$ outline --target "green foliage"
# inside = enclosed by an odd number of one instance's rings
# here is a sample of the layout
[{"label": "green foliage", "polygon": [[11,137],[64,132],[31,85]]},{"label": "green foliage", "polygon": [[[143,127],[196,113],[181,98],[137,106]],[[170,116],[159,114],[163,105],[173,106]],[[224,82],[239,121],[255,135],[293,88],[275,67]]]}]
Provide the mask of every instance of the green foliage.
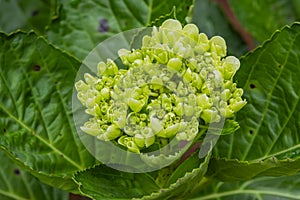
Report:
[{"label": "green foliage", "polygon": [[[46,0],[34,1],[0,0],[0,94],[0,199],[68,199],[68,194],[52,187],[98,199],[182,199],[193,198],[197,200],[208,199],[299,199],[300,184],[299,180],[300,162],[299,120],[300,114],[299,100],[300,52],[300,24],[296,23],[291,26],[281,27],[290,24],[300,19],[300,0],[283,1],[267,0],[244,0],[212,1],[208,0],[170,1],[146,0],[139,1],[121,0],[92,0],[84,1]],[[226,121],[224,129],[213,151],[203,159],[199,159],[197,146],[170,166],[154,172],[134,174],[117,171],[99,163],[86,149],[77,135],[72,117],[71,100],[75,77],[82,61],[95,46],[109,37],[126,30],[152,25],[158,26],[166,19],[175,17],[184,25],[188,19],[195,23],[199,29],[210,37],[218,34],[226,39],[229,54],[241,57],[241,66],[234,79],[244,91],[243,98],[247,99],[247,105],[231,120]],[[249,44],[230,17],[222,2],[226,2],[241,26],[249,33],[254,45],[260,43],[264,44],[251,53],[245,54],[249,49]],[[51,186],[46,186],[41,181]]]},{"label": "green foliage", "polygon": [[227,44],[228,48],[228,54],[231,55],[240,56],[247,52],[247,47],[245,43],[242,39],[240,35],[236,32],[231,24],[226,18],[226,17],[218,5],[216,1],[206,0],[195,0],[194,15],[191,21],[199,27],[200,31],[206,33],[210,37],[215,36],[213,35],[218,35],[222,36],[225,40]]},{"label": "green foliage", "polygon": [[115,34],[123,31],[146,26],[154,21],[159,17],[165,18],[166,17],[161,15],[169,15],[169,17],[173,17],[172,15],[173,7],[176,6],[176,13],[179,12],[178,17],[183,21],[188,12],[187,6],[191,4],[191,0],[186,1],[176,0],[171,5],[168,1],[150,0],[131,1],[129,0],[93,0],[87,1],[75,0],[73,1],[63,1],[59,17],[50,24],[47,33],[47,39],[52,43],[66,50],[81,60],[84,59],[93,48],[102,41]]},{"label": "green foliage", "polygon": [[288,1],[284,0],[266,0],[262,1],[258,0],[245,0],[241,4],[239,0],[229,0],[231,6],[236,15],[240,22],[243,26],[254,38],[260,42],[263,42],[271,36],[273,32],[285,25],[290,24],[300,19],[299,12],[299,0]]},{"label": "green foliage", "polygon": [[270,200],[278,199],[283,200],[300,199],[300,189],[299,191],[300,183],[300,174],[296,174],[298,175],[275,178],[265,177],[256,178],[248,181],[242,182],[212,182],[211,185],[205,188],[197,193],[197,197],[191,198],[194,200],[212,200],[216,199],[229,200],[238,200],[242,199],[255,200],[257,199]]},{"label": "green foliage", "polygon": [[[187,170],[189,169],[184,169],[184,167],[178,168],[178,171],[182,170],[181,173],[183,172],[186,175],[182,176],[178,176],[178,179],[173,184],[171,180],[170,181],[171,184],[167,188],[163,188],[156,192],[155,192],[148,196],[145,196],[141,199],[145,200],[160,199],[183,199],[189,197],[196,185],[202,181],[205,180],[205,174],[207,170],[208,165],[211,154],[211,149],[209,153],[198,167],[196,164],[195,168],[191,171]],[[192,160],[187,161],[190,163],[191,161],[196,162]]]},{"label": "green foliage", "polygon": [[46,185],[40,183],[39,180],[26,171],[22,169],[17,165],[2,151],[0,151],[0,161],[1,165],[0,170],[0,200],[11,200],[15,199],[22,200],[41,199],[50,200],[66,200],[69,198],[67,193]]},{"label": "green foliage", "polygon": [[133,197],[141,197],[146,194],[150,194],[155,191],[159,189],[154,180],[150,175],[144,173],[138,174],[127,173],[123,172],[107,167],[105,165],[101,165],[91,169],[86,170],[75,175],[75,179],[80,185],[80,191],[96,199],[116,199],[125,198],[129,199]]},{"label": "green foliage", "polygon": [[1,62],[0,87],[1,92],[0,101],[0,146],[5,150],[13,157],[31,170],[44,174],[48,176],[55,175],[60,177],[61,181],[70,181],[72,173],[78,170],[82,170],[94,163],[94,159],[85,149],[74,130],[71,114],[71,101],[72,87],[79,64],[77,60],[58,49],[50,45],[42,38],[31,32],[27,34],[19,32],[8,36],[4,34],[0,34],[0,46],[5,50],[0,53]]},{"label": "green foliage", "polygon": [[[217,165],[217,173],[223,180],[225,176],[231,179],[235,178],[240,179],[242,174],[246,178],[251,178],[260,174],[279,175],[294,173],[300,171],[299,158],[300,145],[299,144],[299,121],[295,120],[299,115],[299,80],[298,76],[300,72],[299,64],[300,40],[299,36],[300,32],[300,24],[295,24],[291,27],[286,27],[273,35],[271,40],[267,41],[264,45],[241,59],[241,70],[238,71],[236,79],[239,80],[239,86],[243,88],[245,92],[244,96],[247,99],[248,103],[242,111],[237,114],[236,119],[240,125],[240,129],[236,131],[234,135],[222,136],[216,147],[214,156],[216,160],[212,166]],[[240,167],[244,165],[248,172],[243,174],[240,170],[230,170],[230,168]],[[223,159],[219,158],[236,159],[236,161]],[[286,170],[288,164],[290,170]],[[268,173],[269,169],[274,173]]]},{"label": "green foliage", "polygon": [[38,1],[26,1],[8,0],[10,1],[5,0],[1,0],[0,3],[1,4],[0,9],[0,30],[8,33],[17,29],[27,30],[34,29],[39,33],[44,34],[45,32],[45,27],[50,23],[51,19],[55,17],[56,13],[57,5],[56,0],[52,0],[48,1],[44,0]]}]

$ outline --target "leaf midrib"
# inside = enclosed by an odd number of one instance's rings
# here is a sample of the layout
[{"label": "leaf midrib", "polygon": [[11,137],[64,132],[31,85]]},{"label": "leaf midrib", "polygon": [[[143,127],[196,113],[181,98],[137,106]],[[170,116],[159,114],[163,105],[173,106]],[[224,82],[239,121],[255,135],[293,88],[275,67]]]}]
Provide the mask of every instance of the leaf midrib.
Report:
[{"label": "leaf midrib", "polygon": [[[70,135],[71,135],[74,142],[77,146],[77,142],[73,133],[75,132],[71,122],[70,120],[70,116],[68,116],[67,107],[64,101],[63,102],[63,98],[57,84],[54,84],[55,86],[55,88],[61,102],[61,106],[63,107],[63,112],[66,118],[68,123],[67,123],[69,127],[72,132]],[[55,82],[53,75],[50,71],[48,67],[48,66],[44,60],[44,59],[41,60],[45,63],[43,63],[52,82],[53,83]],[[78,151],[78,157],[80,158],[81,164],[82,162],[82,158],[80,153]],[[41,51],[38,51],[42,59],[42,56]],[[40,110],[40,114],[42,115],[42,110]],[[45,124],[45,128],[47,129],[47,127]],[[83,169],[83,167],[79,168],[82,169]],[[39,106],[38,106],[39,108],[41,107]],[[38,102],[37,104],[39,105]],[[44,117],[42,118],[44,119]],[[42,120],[44,121],[46,120]]]},{"label": "leaf midrib", "polygon": [[[248,147],[245,151],[245,153],[242,159],[240,160],[246,160],[247,157],[252,146],[253,146],[253,142],[257,136],[259,131],[261,127],[269,107],[270,101],[272,97],[273,92],[281,76],[282,72],[285,68],[285,66],[287,63],[288,57],[290,56],[291,50],[292,47],[296,40],[296,39],[300,34],[300,33],[299,33],[295,35],[289,46],[290,49],[289,50],[284,62],[281,67],[277,77],[276,78],[272,87],[267,98],[267,101],[261,119],[255,132]],[[243,88],[248,85],[253,72],[255,67],[254,66],[257,65],[260,59],[261,55],[263,55],[263,53],[261,52],[258,59],[256,60],[255,64],[251,65],[253,66],[247,80]],[[263,158],[265,158],[270,157],[273,155],[265,155]],[[264,51],[267,49],[265,48],[262,50]],[[257,158],[260,160],[263,159],[261,158]],[[274,145],[271,145],[271,149],[272,147]],[[285,126],[287,124],[286,122]],[[284,129],[283,127],[282,130]]]},{"label": "leaf midrib", "polygon": [[46,145],[51,149],[58,154],[63,156],[66,160],[80,170],[83,168],[74,161],[66,155],[51,144],[48,142],[43,138],[37,134],[36,133],[34,130],[25,124],[20,120],[18,119],[13,115],[6,109],[5,108],[2,104],[0,104],[0,108],[12,119],[34,136],[39,140]]},{"label": "leaf midrib", "polygon": [[0,189],[0,195],[2,195],[13,199],[22,200],[29,200],[31,199],[24,198],[11,192],[8,192]]},{"label": "leaf midrib", "polygon": [[[74,161],[68,156],[55,147],[50,143],[36,133],[32,128],[28,126],[16,117],[10,112],[0,103],[0,106],[4,112],[20,125],[28,131],[43,143],[45,144],[51,149],[55,152],[64,157],[66,161],[67,161],[78,169],[80,170],[84,169]],[[10,48],[14,53],[18,62],[21,60],[13,47]],[[11,92],[9,87],[7,87],[7,89],[8,90],[10,94]],[[30,82],[27,79],[28,84],[31,86]],[[40,111],[39,109],[40,114],[42,115]],[[45,125],[43,125],[44,127],[45,129]],[[28,78],[27,75],[26,78]],[[57,92],[59,93],[58,90]],[[44,119],[43,122],[44,124]],[[19,64],[21,64],[20,62]],[[35,97],[34,99],[36,99]],[[32,89],[31,90],[32,92]],[[71,129],[72,131],[72,128]]]},{"label": "leaf midrib", "polygon": [[[281,128],[278,135],[277,136],[270,147],[269,148],[268,152],[265,153],[265,157],[270,157],[270,154],[269,154],[280,137],[291,118],[296,110],[297,106],[299,102],[299,96],[297,100],[297,101],[290,112],[288,117]],[[286,58],[285,62],[283,66],[287,63],[288,58],[290,55],[291,49],[296,40],[299,36],[300,34],[297,34],[295,37],[295,38],[292,42],[291,48],[289,50],[289,54],[288,52],[287,59]],[[300,146],[300,145],[296,145],[296,146]],[[278,153],[279,152],[275,153],[278,154]]]}]

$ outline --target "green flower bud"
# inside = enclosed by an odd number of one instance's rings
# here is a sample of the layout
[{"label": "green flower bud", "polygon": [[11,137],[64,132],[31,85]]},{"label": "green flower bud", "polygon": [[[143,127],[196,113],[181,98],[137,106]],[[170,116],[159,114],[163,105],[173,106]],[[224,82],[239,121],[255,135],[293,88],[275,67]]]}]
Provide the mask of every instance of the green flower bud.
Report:
[{"label": "green flower bud", "polygon": [[93,86],[97,84],[98,81],[99,80],[88,73],[85,73],[84,76],[85,81],[88,85]]},{"label": "green flower bud", "polygon": [[237,99],[232,99],[231,98],[230,103],[229,105],[231,109],[235,112],[237,112],[243,107],[246,105],[246,101],[241,99],[242,98],[235,98]]},{"label": "green flower bud", "polygon": [[129,150],[129,151],[140,154],[140,150],[136,143],[134,141],[130,141],[128,142],[127,142],[126,146]]},{"label": "green flower bud", "polygon": [[214,108],[208,109],[204,109],[202,113],[201,114],[201,118],[207,123],[219,122],[220,118],[220,115],[219,117],[217,109],[213,107]]},{"label": "green flower bud", "polygon": [[106,87],[104,88],[100,91],[100,93],[101,97],[106,100],[110,98],[110,89]]},{"label": "green flower bud", "polygon": [[224,118],[229,118],[234,116],[234,111],[228,106],[227,102],[223,101],[220,103],[220,112],[221,116],[226,117]]},{"label": "green flower bud", "polygon": [[115,117],[112,118],[114,118],[113,123],[121,129],[125,127],[126,123],[126,114],[119,114]]},{"label": "green flower bud", "polygon": [[186,34],[191,38],[197,42],[199,31],[198,27],[194,24],[188,24],[183,27],[183,32]]},{"label": "green flower bud", "polygon": [[85,82],[81,80],[75,83],[75,87],[79,94],[80,93],[84,93],[88,92],[89,88],[90,89],[88,85],[85,83],[83,83]]},{"label": "green flower bud", "polygon": [[149,127],[152,129],[154,134],[156,134],[162,131],[164,128],[160,120],[154,117],[150,117],[150,122]]},{"label": "green flower bud", "polygon": [[222,113],[223,116],[227,118],[230,118],[234,116],[234,112],[229,106],[225,108],[225,113]]},{"label": "green flower bud", "polygon": [[167,29],[175,31],[179,31],[182,30],[182,26],[180,22],[176,20],[172,19],[166,19],[168,20],[164,21],[160,27],[162,29]]},{"label": "green flower bud", "polygon": [[103,62],[99,62],[97,66],[98,75],[99,77],[104,76],[113,76],[118,73],[118,68],[114,62],[110,59],[107,59],[107,63],[106,64]]},{"label": "green flower bud", "polygon": [[144,138],[144,142],[146,147],[148,147],[152,145],[155,141],[155,135],[153,133],[151,128],[147,127],[142,130],[142,134]]},{"label": "green flower bud", "polygon": [[184,96],[188,95],[188,89],[187,89],[182,81],[181,81],[178,83],[177,92],[179,96]]},{"label": "green flower bud", "polygon": [[146,134],[145,143],[146,148],[152,145],[153,143],[154,145],[155,140],[155,136],[152,134],[148,134],[147,136]]},{"label": "green flower bud", "polygon": [[171,111],[172,109],[172,102],[170,98],[165,94],[162,94],[161,99],[162,97],[162,108],[163,108],[167,111]]},{"label": "green flower bud", "polygon": [[100,127],[97,122],[93,121],[88,121],[83,125],[85,126],[81,126],[80,129],[86,133],[87,133],[93,136],[97,136],[97,135],[101,134],[101,130]]},{"label": "green flower bud", "polygon": [[200,54],[203,54],[208,51],[210,47],[208,38],[207,38],[206,34],[202,33],[200,33],[198,37],[198,44],[199,45],[195,46],[195,50],[198,54],[202,55]]},{"label": "green flower bud", "polygon": [[167,138],[171,138],[178,132],[180,128],[180,124],[178,123],[173,125],[172,125],[168,127],[162,131],[161,131],[158,133],[157,134],[158,137]]},{"label": "green flower bud", "polygon": [[196,110],[195,111],[195,107],[193,107],[193,106],[188,104],[184,104],[184,115],[188,117],[191,116],[193,116]]},{"label": "green flower bud", "polygon": [[136,134],[133,139],[133,140],[137,146],[141,148],[145,146],[145,140],[144,136],[143,136],[140,134]]},{"label": "green flower bud", "polygon": [[193,79],[192,74],[192,72],[189,67],[185,72],[183,78],[183,80],[187,83],[191,82]]},{"label": "green flower bud", "polygon": [[224,70],[224,75],[223,73],[224,79],[231,80],[240,66],[240,62],[239,61],[236,57],[232,56],[229,56],[224,59],[223,59],[222,63]]},{"label": "green flower bud", "polygon": [[178,103],[175,108],[174,106],[173,109],[174,113],[176,113],[176,115],[181,116],[179,117],[183,116],[184,112],[183,107],[183,103]]},{"label": "green flower bud", "polygon": [[213,104],[212,103],[211,99],[205,94],[199,94],[201,95],[197,95],[197,105],[203,109],[207,109],[211,108]]},{"label": "green flower bud", "polygon": [[121,130],[115,125],[112,125],[108,126],[108,127],[105,133],[97,136],[97,138],[105,141],[109,141],[117,138],[121,136],[122,134]]},{"label": "green flower bud", "polygon": [[182,63],[181,59],[177,58],[172,58],[168,61],[167,66],[168,68],[178,71],[180,71],[182,64]]},{"label": "green flower bud", "polygon": [[234,92],[232,96],[234,97],[232,98],[237,98],[242,96],[243,94],[243,89],[239,88],[237,88]]},{"label": "green flower bud", "polygon": [[123,146],[128,148],[131,152],[138,153],[139,155],[140,151],[138,145],[134,142],[132,137],[122,136],[118,139],[118,143]]},{"label": "green flower bud", "polygon": [[127,143],[132,140],[132,138],[127,136],[122,136],[118,139],[118,143],[122,145],[123,146],[127,146]]},{"label": "green flower bud", "polygon": [[98,74],[97,74],[99,77],[103,75],[106,70],[107,66],[106,63],[105,63],[101,61],[102,62],[99,62],[97,66],[97,70]]},{"label": "green flower bud", "polygon": [[127,59],[127,56],[132,52],[126,49],[120,49],[118,52],[118,54],[122,61],[125,65],[129,65],[129,63]]},{"label": "green flower bud", "polygon": [[193,73],[193,74],[192,78],[193,76],[192,84],[191,85],[197,89],[200,90],[201,89],[203,84],[203,80],[201,78],[197,73]]},{"label": "green flower bud", "polygon": [[222,57],[226,56],[226,44],[225,40],[221,37],[219,36],[215,36],[210,39],[210,48],[211,52],[215,52],[218,56]]},{"label": "green flower bud", "polygon": [[136,112],[140,112],[142,108],[143,108],[145,104],[145,100],[141,99],[143,100],[137,100],[133,98],[129,98],[127,104],[128,102],[128,105],[132,111]]},{"label": "green flower bud", "polygon": [[155,52],[151,55],[159,62],[157,63],[166,64],[168,61],[168,52],[164,49],[162,45],[158,44],[160,45],[157,45],[155,46],[153,51]]},{"label": "green flower bud", "polygon": [[227,101],[231,98],[232,95],[230,90],[228,89],[224,89],[221,94],[221,99]]}]

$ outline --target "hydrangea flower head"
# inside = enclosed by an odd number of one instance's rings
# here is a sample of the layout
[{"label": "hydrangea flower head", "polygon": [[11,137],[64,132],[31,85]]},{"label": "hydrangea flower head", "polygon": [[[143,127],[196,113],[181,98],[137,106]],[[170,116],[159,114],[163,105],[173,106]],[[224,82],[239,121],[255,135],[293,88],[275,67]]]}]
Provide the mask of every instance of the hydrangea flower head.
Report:
[{"label": "hydrangea flower head", "polygon": [[226,56],[226,43],[222,37],[216,36],[209,39],[204,33],[200,33],[196,25],[188,24],[183,27],[178,20],[168,19],[159,28],[153,27],[152,35],[145,35],[142,40],[142,46],[137,49],[120,49],[118,53],[121,61],[128,69],[120,69],[114,61],[109,59],[105,62],[100,62],[97,67],[97,77],[86,73],[83,80],[76,82],[75,86],[78,93],[77,97],[86,109],[86,113],[92,116],[81,128],[83,131],[104,141],[112,141],[134,153],[146,152],[150,149],[156,149],[166,145],[170,140],[185,141],[190,141],[199,136],[201,126],[219,122],[223,118],[231,118],[247,103],[242,98],[243,90],[237,87],[233,81],[233,77],[240,66],[239,60],[233,56]]}]

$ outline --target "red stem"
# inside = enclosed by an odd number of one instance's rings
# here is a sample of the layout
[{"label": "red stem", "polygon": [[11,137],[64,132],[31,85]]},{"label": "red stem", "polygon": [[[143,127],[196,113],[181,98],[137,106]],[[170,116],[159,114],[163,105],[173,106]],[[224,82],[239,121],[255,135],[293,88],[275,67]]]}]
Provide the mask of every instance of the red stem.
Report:
[{"label": "red stem", "polygon": [[249,50],[253,50],[255,47],[256,46],[252,37],[243,27],[239,22],[231,8],[227,0],[212,0],[218,3],[221,9],[224,13],[225,15],[231,23],[233,27],[241,36],[244,41],[247,45]]}]

